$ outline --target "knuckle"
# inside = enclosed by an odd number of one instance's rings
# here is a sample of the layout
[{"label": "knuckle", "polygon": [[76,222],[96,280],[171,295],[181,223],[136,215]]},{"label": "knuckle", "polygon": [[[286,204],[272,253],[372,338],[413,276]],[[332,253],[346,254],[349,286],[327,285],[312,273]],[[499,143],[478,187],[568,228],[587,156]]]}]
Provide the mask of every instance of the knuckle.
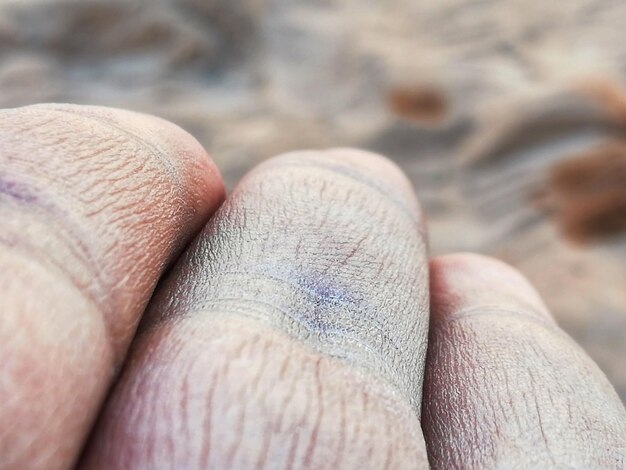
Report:
[{"label": "knuckle", "polygon": [[[202,221],[197,212],[209,210],[205,203],[214,186],[197,184],[189,174],[201,173],[200,179],[207,178],[206,172],[196,171],[202,160],[208,165],[210,161],[204,152],[194,150],[194,140],[186,137],[183,131],[156,119],[121,110],[69,105],[38,105],[0,111],[0,216],[7,221],[0,229],[0,242],[3,250],[20,250],[24,255],[63,270],[67,277],[100,305],[112,327],[123,332],[131,329],[120,319],[139,308],[135,295],[126,292],[139,292],[147,296],[154,281],[154,273],[161,271],[181,244],[187,228]],[[23,269],[29,269],[26,260]],[[158,228],[159,236],[153,236]]]}]

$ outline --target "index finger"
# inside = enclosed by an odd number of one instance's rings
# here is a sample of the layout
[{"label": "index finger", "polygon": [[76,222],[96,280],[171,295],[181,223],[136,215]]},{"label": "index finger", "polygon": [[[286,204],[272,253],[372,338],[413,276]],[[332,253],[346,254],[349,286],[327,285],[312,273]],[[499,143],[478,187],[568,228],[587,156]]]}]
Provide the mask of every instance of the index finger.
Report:
[{"label": "index finger", "polygon": [[65,468],[73,463],[134,332],[138,320],[161,273],[223,199],[223,187],[219,173],[198,143],[178,127],[148,116],[102,108],[61,105],[46,105],[0,111],[0,297],[3,303],[0,318],[0,356],[3,362],[0,380],[0,468]]}]

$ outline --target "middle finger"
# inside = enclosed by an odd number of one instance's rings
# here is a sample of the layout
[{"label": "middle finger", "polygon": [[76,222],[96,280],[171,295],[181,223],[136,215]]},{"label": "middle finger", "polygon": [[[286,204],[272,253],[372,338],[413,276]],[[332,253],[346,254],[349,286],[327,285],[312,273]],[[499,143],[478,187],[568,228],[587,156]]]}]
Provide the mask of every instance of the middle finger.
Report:
[{"label": "middle finger", "polygon": [[426,253],[421,214],[409,182],[395,166],[381,157],[349,149],[326,152],[305,152],[279,157],[259,167],[244,179],[180,262],[156,295],[129,357],[129,362],[96,429],[83,461],[90,468],[140,468],[154,465],[191,468],[283,468],[287,466],[314,468],[357,468],[428,468],[419,422],[419,414],[428,322],[428,291]]}]

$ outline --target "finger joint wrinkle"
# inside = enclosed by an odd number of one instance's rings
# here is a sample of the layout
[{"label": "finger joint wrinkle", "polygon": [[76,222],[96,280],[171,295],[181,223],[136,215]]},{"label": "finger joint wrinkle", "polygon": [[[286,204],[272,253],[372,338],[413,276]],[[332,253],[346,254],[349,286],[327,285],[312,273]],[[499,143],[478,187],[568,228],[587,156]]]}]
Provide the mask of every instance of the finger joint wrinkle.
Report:
[{"label": "finger joint wrinkle", "polygon": [[391,315],[377,299],[368,300],[366,295],[351,290],[331,277],[317,271],[273,266],[266,266],[264,271],[257,269],[254,273],[247,270],[213,273],[202,285],[201,291],[193,294],[193,299],[185,306],[171,299],[162,318],[173,320],[181,315],[190,317],[197,314],[210,315],[215,319],[233,315],[244,316],[259,321],[285,333],[324,354],[344,360],[387,378],[387,382],[410,394],[403,378],[404,371],[411,371],[419,355],[402,344],[402,338],[395,333],[396,325],[389,321]]}]

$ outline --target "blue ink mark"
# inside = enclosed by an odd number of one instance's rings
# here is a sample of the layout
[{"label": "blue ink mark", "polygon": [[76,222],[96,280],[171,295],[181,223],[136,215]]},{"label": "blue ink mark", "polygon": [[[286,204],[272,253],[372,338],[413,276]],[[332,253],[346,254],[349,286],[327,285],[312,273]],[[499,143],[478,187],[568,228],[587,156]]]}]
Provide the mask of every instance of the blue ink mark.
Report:
[{"label": "blue ink mark", "polygon": [[311,308],[308,318],[304,319],[313,329],[322,334],[343,333],[350,333],[354,328],[354,322],[349,322],[339,314],[338,307],[344,307],[349,311],[355,313],[363,310],[361,302],[354,294],[344,287],[337,284],[330,278],[320,273],[301,271],[296,278],[296,282],[305,294],[309,297]]},{"label": "blue ink mark", "polygon": [[346,291],[338,286],[333,284],[330,279],[324,277],[316,273],[302,273],[300,277],[297,280],[298,285],[314,298],[319,304],[335,304],[341,302],[347,302],[353,300]]},{"label": "blue ink mark", "polygon": [[37,201],[37,197],[31,192],[29,192],[26,186],[18,182],[7,179],[5,175],[0,174],[0,195],[2,194],[6,195],[15,200],[22,203],[33,203]]},{"label": "blue ink mark", "polygon": [[364,342],[362,336],[373,335],[377,338],[371,338],[373,342],[386,344],[393,348],[398,349],[391,336],[385,319],[387,311],[369,297],[369,293],[356,291],[343,284],[333,276],[326,273],[288,263],[279,263],[265,262],[247,270],[256,272],[270,279],[282,282],[297,288],[294,297],[286,297],[282,308],[294,320],[302,324],[310,331],[323,337],[338,336],[355,339]]}]

